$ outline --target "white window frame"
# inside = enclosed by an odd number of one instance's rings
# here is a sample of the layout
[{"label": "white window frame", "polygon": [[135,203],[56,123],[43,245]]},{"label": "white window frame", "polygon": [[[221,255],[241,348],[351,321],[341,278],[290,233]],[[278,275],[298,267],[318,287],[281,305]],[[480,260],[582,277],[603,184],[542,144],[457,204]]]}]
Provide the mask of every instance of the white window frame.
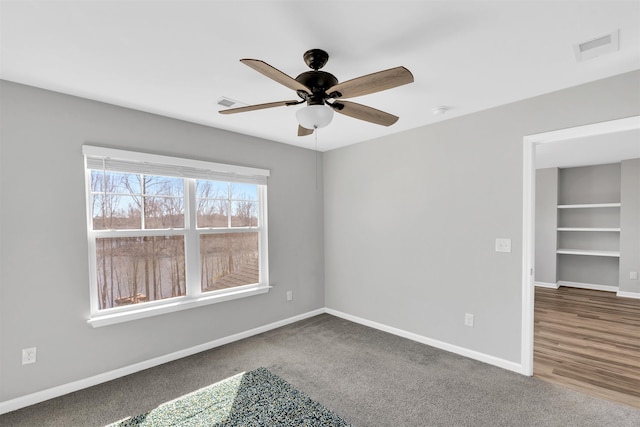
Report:
[{"label": "white window frame", "polygon": [[[87,322],[94,328],[158,315],[269,292],[267,212],[267,179],[270,174],[268,170],[138,152],[84,145],[82,149],[85,161],[86,207],[89,263],[90,301],[90,316]],[[99,237],[146,236],[185,236],[185,265],[186,295],[107,309],[99,309],[99,299],[97,283],[96,242]],[[106,230],[93,230],[91,191],[91,170],[97,170],[96,163],[100,161],[106,170],[164,176],[180,177],[185,179],[184,203],[184,228],[178,229]],[[200,234],[253,232],[258,231],[259,283],[203,293],[201,289],[200,270]],[[258,191],[258,225],[254,227],[196,228],[196,179],[257,184]]]}]

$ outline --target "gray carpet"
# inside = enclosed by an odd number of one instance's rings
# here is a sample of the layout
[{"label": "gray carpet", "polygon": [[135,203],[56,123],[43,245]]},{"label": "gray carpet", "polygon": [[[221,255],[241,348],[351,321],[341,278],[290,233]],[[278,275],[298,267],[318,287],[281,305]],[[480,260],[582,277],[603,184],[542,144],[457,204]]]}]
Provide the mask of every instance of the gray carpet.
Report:
[{"label": "gray carpet", "polygon": [[321,315],[285,327],[39,404],[0,417],[0,426],[100,426],[153,409],[162,403],[244,371],[265,367],[354,426],[589,426],[640,426],[640,410],[591,397],[566,389],[327,315]]}]

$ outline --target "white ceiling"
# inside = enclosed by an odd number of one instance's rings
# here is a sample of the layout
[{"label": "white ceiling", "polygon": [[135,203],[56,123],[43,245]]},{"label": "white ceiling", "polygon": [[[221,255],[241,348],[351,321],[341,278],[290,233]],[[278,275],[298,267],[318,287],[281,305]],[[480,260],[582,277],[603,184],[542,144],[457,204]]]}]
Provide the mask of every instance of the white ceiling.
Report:
[{"label": "white ceiling", "polygon": [[[318,132],[318,150],[325,151],[611,76],[640,69],[640,1],[630,1],[302,1],[1,1],[1,78],[8,80],[299,146],[315,148],[314,136],[298,137],[294,110],[301,107],[281,107],[232,115],[219,115],[218,99],[223,96],[249,104],[295,99],[295,93],[238,62],[242,58],[261,59],[293,77],[308,70],[301,56],[309,48],[322,48],[331,55],[324,69],[343,81],[402,64],[414,74],[415,83],[353,100],[400,116],[399,122],[388,128],[336,114],[332,123]],[[619,29],[620,51],[581,62],[575,60],[573,45]],[[430,111],[441,104],[451,108],[447,114],[435,117]]]},{"label": "white ceiling", "polygon": [[617,163],[623,160],[640,158],[640,128],[624,131],[580,138],[574,138],[558,142],[536,145],[536,168],[540,169],[552,167],[564,168],[613,163]]}]

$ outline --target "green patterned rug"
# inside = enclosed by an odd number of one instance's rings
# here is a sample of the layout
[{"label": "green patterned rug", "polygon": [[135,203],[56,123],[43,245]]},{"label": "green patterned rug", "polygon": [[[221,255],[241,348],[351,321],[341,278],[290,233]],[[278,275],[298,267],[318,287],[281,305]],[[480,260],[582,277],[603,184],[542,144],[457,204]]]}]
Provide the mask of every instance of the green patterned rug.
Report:
[{"label": "green patterned rug", "polygon": [[315,401],[263,367],[252,371],[239,374],[161,405],[145,414],[127,418],[111,424],[107,427],[143,426],[147,427],[174,426],[186,427],[191,426],[225,427],[238,426],[248,427],[253,426],[350,426],[345,421],[319,403]]}]

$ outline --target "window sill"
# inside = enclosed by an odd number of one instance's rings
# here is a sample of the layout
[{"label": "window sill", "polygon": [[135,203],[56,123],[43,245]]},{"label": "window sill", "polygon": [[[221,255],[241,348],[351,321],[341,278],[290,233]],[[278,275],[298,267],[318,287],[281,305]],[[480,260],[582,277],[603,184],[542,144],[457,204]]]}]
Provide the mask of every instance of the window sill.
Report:
[{"label": "window sill", "polygon": [[136,320],[193,308],[236,299],[256,295],[267,293],[271,287],[267,285],[261,285],[259,286],[232,291],[221,294],[201,296],[197,298],[185,299],[181,299],[178,301],[168,301],[167,303],[114,313],[102,314],[97,314],[90,317],[86,322],[94,328],[105,326]]}]

